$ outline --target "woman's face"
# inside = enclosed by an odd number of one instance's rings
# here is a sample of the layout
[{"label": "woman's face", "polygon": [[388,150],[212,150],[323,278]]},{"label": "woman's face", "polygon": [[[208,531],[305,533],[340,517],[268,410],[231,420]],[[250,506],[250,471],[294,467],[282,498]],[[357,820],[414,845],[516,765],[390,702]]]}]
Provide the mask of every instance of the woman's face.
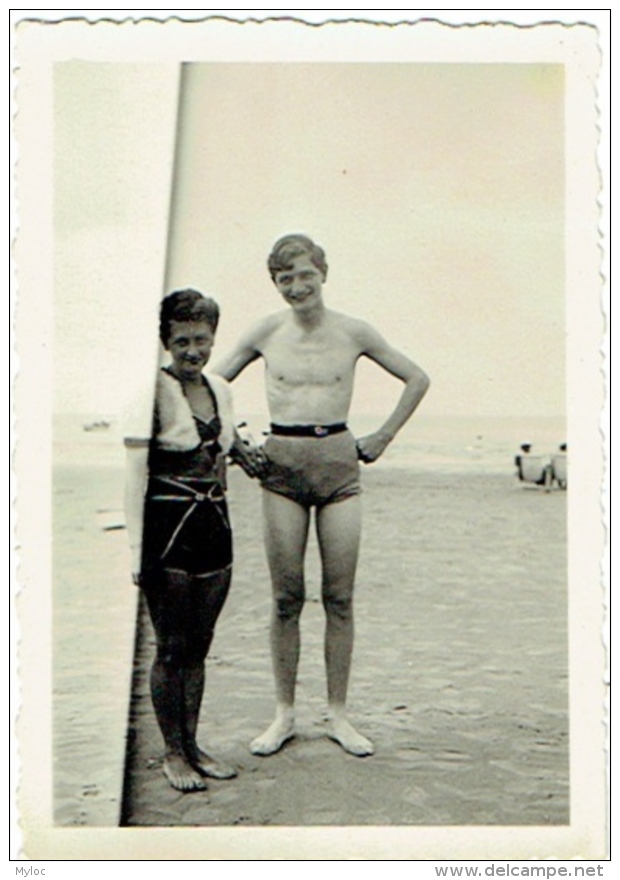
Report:
[{"label": "woman's face", "polygon": [[214,341],[215,335],[213,330],[206,321],[176,321],[172,320],[170,324],[170,333],[166,347],[172,357],[172,370],[180,379],[193,380],[199,377],[210,356]]}]

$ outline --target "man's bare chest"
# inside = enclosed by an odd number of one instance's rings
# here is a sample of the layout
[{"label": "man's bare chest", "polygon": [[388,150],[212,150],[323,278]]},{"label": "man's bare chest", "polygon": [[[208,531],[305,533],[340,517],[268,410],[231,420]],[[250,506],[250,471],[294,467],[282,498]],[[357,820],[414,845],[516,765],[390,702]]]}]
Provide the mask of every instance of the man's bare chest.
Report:
[{"label": "man's bare chest", "polygon": [[291,336],[272,339],[263,353],[268,374],[272,381],[292,385],[329,385],[352,380],[357,354],[350,340],[342,334],[317,334],[304,337]]}]

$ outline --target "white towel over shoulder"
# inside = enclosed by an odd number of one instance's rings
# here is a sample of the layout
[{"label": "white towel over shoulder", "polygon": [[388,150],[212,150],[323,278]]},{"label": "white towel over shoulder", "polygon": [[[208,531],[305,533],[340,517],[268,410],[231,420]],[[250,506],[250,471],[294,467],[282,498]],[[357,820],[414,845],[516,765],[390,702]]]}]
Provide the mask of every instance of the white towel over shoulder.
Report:
[{"label": "white towel over shoulder", "polygon": [[[158,428],[156,442],[162,449],[179,452],[188,451],[197,447],[201,442],[189,404],[185,396],[180,382],[164,370],[160,369],[154,390]],[[133,405],[125,421],[125,441],[127,445],[142,445],[150,440],[153,423],[153,400],[143,393]],[[221,377],[209,374],[205,377],[214,394],[221,423],[220,444],[224,453],[228,452],[232,444],[234,422],[231,393],[228,383]]]}]

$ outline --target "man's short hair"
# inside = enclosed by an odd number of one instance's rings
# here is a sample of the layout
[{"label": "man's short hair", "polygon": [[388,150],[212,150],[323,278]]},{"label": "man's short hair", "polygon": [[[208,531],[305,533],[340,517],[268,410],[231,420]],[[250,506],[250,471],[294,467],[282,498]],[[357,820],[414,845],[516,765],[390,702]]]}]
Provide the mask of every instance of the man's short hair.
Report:
[{"label": "man's short hair", "polygon": [[308,236],[301,234],[289,234],[279,239],[273,247],[268,259],[268,268],[273,281],[278,272],[290,269],[293,261],[296,257],[307,254],[313,263],[322,273],[326,279],[328,268],[324,251],[321,247],[313,242]]},{"label": "man's short hair", "polygon": [[215,334],[219,319],[219,306],[212,298],[208,297],[193,289],[186,289],[171,293],[162,300],[160,308],[160,321],[159,328],[161,341],[165,347],[170,337],[172,321],[183,322],[187,321],[196,322],[205,321]]}]

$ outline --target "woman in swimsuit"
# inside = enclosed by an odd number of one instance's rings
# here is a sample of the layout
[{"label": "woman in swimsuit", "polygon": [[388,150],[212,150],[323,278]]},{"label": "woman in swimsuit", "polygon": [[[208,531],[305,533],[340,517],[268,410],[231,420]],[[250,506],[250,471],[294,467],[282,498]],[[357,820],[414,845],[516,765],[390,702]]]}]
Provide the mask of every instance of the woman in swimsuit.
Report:
[{"label": "woman in swimsuit", "polygon": [[215,302],[190,289],[171,294],[163,300],[160,312],[160,338],[172,361],[161,369],[157,379],[150,437],[146,429],[129,431],[124,441],[128,449],[126,498],[127,524],[133,558],[133,580],[143,590],[155,631],[157,650],[151,673],[151,695],[158,723],[165,743],[164,774],[175,789],[187,791],[206,790],[205,776],[230,779],[236,771],[214,760],[197,746],[196,733],[204,687],[205,663],[217,620],[227,595],[231,581],[232,543],[225,497],[224,457],[234,436],[229,391],[224,379],[202,374],[210,355],[220,314]]}]

